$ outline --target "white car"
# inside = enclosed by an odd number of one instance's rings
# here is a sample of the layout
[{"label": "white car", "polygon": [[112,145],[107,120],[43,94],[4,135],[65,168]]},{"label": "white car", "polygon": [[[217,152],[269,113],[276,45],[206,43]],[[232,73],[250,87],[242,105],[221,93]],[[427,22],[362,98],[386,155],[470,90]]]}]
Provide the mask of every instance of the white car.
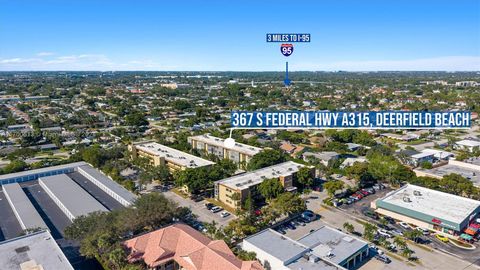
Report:
[{"label": "white car", "polygon": [[224,218],[230,216],[230,213],[226,211],[224,211],[220,214],[222,218]]},{"label": "white car", "polygon": [[419,227],[417,227],[416,230],[420,231],[424,234],[422,235],[429,235],[430,233],[431,232],[427,229]]},{"label": "white car", "polygon": [[385,230],[384,229],[380,229],[376,231],[378,232],[377,233],[382,236],[388,238],[392,238],[393,236]]},{"label": "white car", "polygon": [[212,210],[210,210],[212,213],[216,213],[222,211],[223,209],[223,208],[216,206],[214,207],[210,209]]},{"label": "white car", "polygon": [[398,223],[402,228],[407,229],[411,229],[410,225],[408,223],[404,222],[400,222]]}]

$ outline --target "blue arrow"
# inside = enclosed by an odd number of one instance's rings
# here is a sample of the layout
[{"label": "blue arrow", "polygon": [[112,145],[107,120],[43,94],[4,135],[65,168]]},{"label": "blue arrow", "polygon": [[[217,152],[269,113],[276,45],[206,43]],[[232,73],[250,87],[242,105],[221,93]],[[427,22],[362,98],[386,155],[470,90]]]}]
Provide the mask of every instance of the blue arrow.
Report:
[{"label": "blue arrow", "polygon": [[288,62],[286,62],[286,69],[285,78],[284,82],[285,86],[289,86],[291,82],[288,77]]}]

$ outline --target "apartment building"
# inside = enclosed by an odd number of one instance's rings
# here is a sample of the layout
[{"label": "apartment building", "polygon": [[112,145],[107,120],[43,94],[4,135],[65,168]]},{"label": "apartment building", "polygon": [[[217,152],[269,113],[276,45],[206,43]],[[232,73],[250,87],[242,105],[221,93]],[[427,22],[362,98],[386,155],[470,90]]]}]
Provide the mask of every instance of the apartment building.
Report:
[{"label": "apartment building", "polygon": [[193,155],[168,147],[155,142],[142,142],[144,143],[133,144],[129,145],[129,149],[132,154],[132,158],[141,157],[148,158],[154,166],[164,165],[168,167],[172,172],[182,170],[189,168],[196,168],[205,166],[209,166],[215,163]]},{"label": "apartment building", "polygon": [[[253,198],[258,195],[256,187],[267,179],[277,178],[285,189],[288,191],[293,191],[297,189],[293,185],[295,175],[303,165],[290,161],[286,162],[267,167],[257,170],[237,175],[215,182],[215,198],[219,201],[233,208],[239,207],[241,202],[246,199],[249,194],[251,194]],[[233,194],[238,194],[236,199]],[[312,176],[314,172],[314,168],[312,168]]]},{"label": "apartment building", "polygon": [[192,146],[192,148],[196,149],[204,153],[213,154],[221,159],[228,159],[232,161],[242,167],[246,166],[252,157],[262,151],[262,148],[260,148],[240,143],[235,143],[235,146],[232,148],[226,148],[224,145],[224,139],[205,134],[205,135],[192,136],[187,139]]}]

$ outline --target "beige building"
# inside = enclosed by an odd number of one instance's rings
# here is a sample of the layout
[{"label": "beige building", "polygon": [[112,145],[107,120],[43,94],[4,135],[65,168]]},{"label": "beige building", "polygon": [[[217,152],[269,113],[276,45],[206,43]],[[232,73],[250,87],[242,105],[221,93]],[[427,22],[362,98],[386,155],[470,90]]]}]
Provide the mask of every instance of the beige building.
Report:
[{"label": "beige building", "polygon": [[[241,202],[245,200],[250,193],[253,198],[259,195],[256,188],[262,182],[267,179],[278,178],[284,188],[288,191],[293,191],[297,189],[293,185],[295,175],[303,165],[291,161],[286,162],[245,173],[220,180],[215,183],[215,198],[219,201],[233,208],[239,207]],[[312,176],[314,172],[312,167]]]},{"label": "beige building", "polygon": [[232,148],[226,148],[224,145],[224,139],[205,134],[206,135],[201,135],[189,137],[188,141],[192,146],[192,148],[204,153],[209,154],[213,154],[221,159],[228,159],[232,161],[242,167],[246,166],[252,157],[262,151],[262,148],[260,148],[240,143],[235,143],[235,146]]},{"label": "beige building", "polygon": [[129,149],[131,152],[133,158],[139,157],[148,158],[153,166],[165,165],[169,168],[171,172],[182,170],[189,168],[196,168],[205,166],[209,166],[215,163],[193,155],[168,147],[155,142],[143,142],[129,145]]}]

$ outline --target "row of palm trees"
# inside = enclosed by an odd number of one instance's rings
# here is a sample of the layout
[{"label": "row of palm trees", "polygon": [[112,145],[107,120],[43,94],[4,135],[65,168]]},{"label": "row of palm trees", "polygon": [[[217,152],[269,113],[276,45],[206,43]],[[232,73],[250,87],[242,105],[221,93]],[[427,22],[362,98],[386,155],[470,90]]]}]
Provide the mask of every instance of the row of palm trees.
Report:
[{"label": "row of palm trees", "polygon": [[[415,242],[417,242],[423,232],[416,230],[404,231],[404,237],[399,236],[395,236],[393,240],[393,244],[400,252],[400,254],[406,258],[411,259],[414,252],[413,250],[409,248],[405,239],[409,239]],[[392,247],[392,243],[388,239],[384,237],[380,237],[375,240],[378,228],[376,225],[369,223],[363,223],[364,230],[363,237],[367,240],[371,242],[375,242],[379,245],[389,250],[393,251]],[[346,221],[343,225],[343,227],[346,231],[350,233],[354,233],[355,231],[354,225]]]}]

